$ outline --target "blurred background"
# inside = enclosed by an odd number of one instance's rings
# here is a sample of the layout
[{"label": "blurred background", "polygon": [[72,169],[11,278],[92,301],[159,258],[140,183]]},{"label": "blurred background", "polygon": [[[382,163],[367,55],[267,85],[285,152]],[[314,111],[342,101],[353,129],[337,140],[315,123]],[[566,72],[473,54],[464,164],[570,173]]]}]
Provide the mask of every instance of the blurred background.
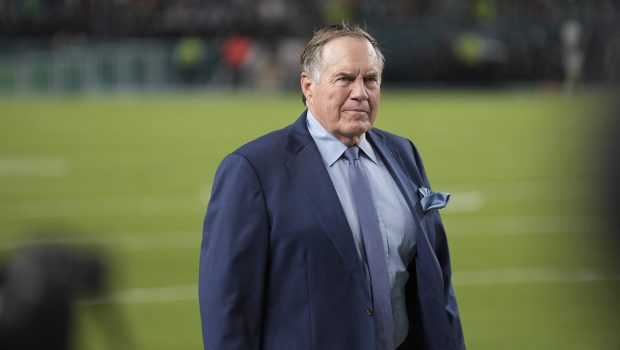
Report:
[{"label": "blurred background", "polygon": [[365,24],[381,44],[386,59],[381,110],[376,126],[412,139],[422,153],[433,188],[452,193],[452,201],[442,214],[451,248],[455,288],[458,295],[466,339],[469,349],[619,349],[620,242],[618,238],[620,130],[617,85],[620,80],[620,5],[617,1],[491,0],[234,0],[0,0],[0,348],[8,349],[114,349],[201,349],[197,293],[197,273],[202,221],[216,168],[222,158],[241,144],[292,122],[304,109],[299,88],[299,54],[315,28],[344,20]]},{"label": "blurred background", "polygon": [[280,89],[297,88],[299,52],[314,29],[322,24],[348,20],[367,24],[382,45],[389,63],[386,67],[385,80],[393,84],[416,85],[434,85],[483,83],[492,84],[546,82],[553,84],[560,82],[606,83],[620,80],[620,46],[617,2],[608,0],[579,1],[441,0],[326,0],[318,1],[296,0],[225,1],[209,0],[1,0],[0,6],[0,91],[13,93],[83,91],[157,91],[191,87]]}]

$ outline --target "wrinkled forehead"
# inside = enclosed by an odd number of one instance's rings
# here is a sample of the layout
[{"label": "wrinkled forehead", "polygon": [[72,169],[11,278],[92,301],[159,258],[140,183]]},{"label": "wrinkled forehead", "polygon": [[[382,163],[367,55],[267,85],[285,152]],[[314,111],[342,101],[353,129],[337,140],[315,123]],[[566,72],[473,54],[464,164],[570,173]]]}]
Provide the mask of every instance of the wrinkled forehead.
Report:
[{"label": "wrinkled forehead", "polygon": [[373,45],[366,38],[349,36],[344,36],[332,39],[325,43],[320,53],[323,71],[346,69],[381,72],[381,62],[377,52]]}]

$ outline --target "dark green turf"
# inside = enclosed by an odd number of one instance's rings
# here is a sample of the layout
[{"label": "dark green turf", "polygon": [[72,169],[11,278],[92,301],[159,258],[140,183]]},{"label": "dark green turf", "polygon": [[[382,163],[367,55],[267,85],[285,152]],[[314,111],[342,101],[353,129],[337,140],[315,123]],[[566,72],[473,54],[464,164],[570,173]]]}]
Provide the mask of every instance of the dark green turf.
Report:
[{"label": "dark green turf", "polygon": [[[461,91],[385,90],[377,126],[412,139],[421,151],[433,188],[453,193],[452,206],[442,212],[453,256],[453,267],[466,338],[470,349],[619,349],[620,345],[616,321],[620,306],[615,300],[620,282],[607,278],[618,271],[605,256],[605,249],[597,238],[600,227],[591,208],[597,172],[595,151],[606,100],[592,93],[569,96],[556,91]],[[196,283],[201,226],[213,174],[219,161],[238,146],[262,134],[292,122],[303,109],[298,95],[224,94],[207,92],[156,96],[30,97],[0,98],[0,243],[7,255],[15,244],[31,237],[32,230],[53,229],[76,241],[102,244],[114,267],[113,296],[150,288],[190,286]],[[197,300],[180,293],[179,300],[159,301],[126,300],[117,305],[138,349],[198,349],[201,345]],[[80,306],[78,327],[83,336],[76,342],[83,349],[105,349],[104,338],[89,315],[92,306]],[[580,275],[598,273],[594,281],[584,281]]]}]

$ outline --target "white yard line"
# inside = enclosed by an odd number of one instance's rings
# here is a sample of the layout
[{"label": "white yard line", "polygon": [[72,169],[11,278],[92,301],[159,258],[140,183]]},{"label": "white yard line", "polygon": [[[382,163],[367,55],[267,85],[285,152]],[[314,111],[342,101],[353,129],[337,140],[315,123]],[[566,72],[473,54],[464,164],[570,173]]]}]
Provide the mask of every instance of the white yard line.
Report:
[{"label": "white yard line", "polygon": [[[504,216],[498,217],[466,218],[456,217],[444,218],[448,239],[487,236],[520,235],[571,234],[584,234],[604,232],[586,217],[563,216],[523,215],[521,216]],[[82,235],[62,236],[50,236],[34,237],[17,240],[0,242],[0,251],[7,251],[34,244],[59,244],[97,246],[133,251],[184,249],[198,247],[201,239],[201,228],[197,225],[196,230],[140,232],[130,232],[109,234],[94,232]]]},{"label": "white yard line", "polygon": [[[200,208],[205,209],[209,200],[211,189],[211,184],[199,184],[195,193],[150,195],[126,195],[93,197],[63,198],[58,197],[45,200],[15,201],[0,204],[0,220],[12,220],[46,218],[95,217],[123,216],[134,215],[154,215],[170,213],[192,213]],[[499,186],[492,190],[465,190],[449,191],[452,197],[446,208],[439,211],[447,215],[463,213],[483,212],[491,206],[500,204],[506,201],[542,205],[551,201],[561,201],[576,200],[581,198],[579,192],[573,191],[559,191],[551,194],[547,187],[533,184],[526,186],[520,183],[513,185],[509,183],[503,187]],[[54,160],[49,158],[49,164],[45,165],[45,160],[40,164],[26,162],[20,168],[17,163],[9,165],[4,158],[0,158],[0,179],[3,173],[20,171],[36,173],[39,169],[44,173],[62,175],[66,168],[66,164],[60,159]]]},{"label": "white yard line", "polygon": [[59,157],[40,157],[30,156],[26,157],[22,156],[0,156],[0,178],[13,177],[43,177],[60,178],[68,176],[68,165],[66,159]]},{"label": "white yard line", "polygon": [[137,304],[182,301],[197,299],[197,284],[191,284],[189,285],[181,285],[160,287],[142,288],[131,289],[114,293],[110,296],[97,299],[83,300],[78,303],[81,305],[85,305],[108,304],[112,303],[117,304]]},{"label": "white yard line", "polygon": [[[70,198],[64,198],[30,201],[18,201],[0,204],[0,220],[10,220],[48,218],[95,217],[144,215],[154,215],[172,213],[192,213],[206,208],[209,199],[211,187],[205,184],[199,188],[197,193],[157,195],[127,196],[113,196]],[[468,192],[461,195],[453,196],[449,204],[451,212],[466,212],[479,210],[482,202],[482,196],[476,192]]]},{"label": "white yard line", "polygon": [[483,193],[478,191],[471,191],[467,192],[458,192],[451,194],[450,199],[447,206],[446,205],[445,211],[450,213],[473,212],[479,211],[485,203],[485,197]]},{"label": "white yard line", "polygon": [[[458,286],[469,286],[515,284],[567,283],[576,283],[620,281],[620,272],[605,272],[590,270],[570,270],[523,268],[508,268],[500,269],[465,270],[453,272],[453,285]],[[110,304],[136,304],[170,302],[197,300],[198,290],[198,284],[181,285],[132,289],[116,292],[107,297],[80,301],[79,305]]]},{"label": "white yard line", "polygon": [[4,203],[0,205],[0,219],[34,219],[39,218],[94,217],[145,215],[154,215],[170,213],[191,213],[196,211],[202,206],[200,199],[197,194],[171,194],[169,195],[153,195],[131,196],[73,198],[32,201],[22,201],[11,203]]},{"label": "white yard line", "polygon": [[603,228],[590,217],[583,215],[544,215],[534,214],[532,215],[514,215],[487,217],[451,217],[442,219],[446,228],[448,237],[489,235],[542,234],[596,233],[602,232]]},{"label": "white yard line", "polygon": [[491,269],[473,270],[455,271],[453,274],[453,281],[454,285],[468,286],[475,285],[523,284],[532,283],[582,282],[612,281],[616,281],[620,280],[620,272],[604,272],[592,270],[545,269],[527,268],[507,268],[503,269]]},{"label": "white yard line", "polygon": [[101,234],[93,235],[58,237],[45,237],[19,240],[0,243],[0,251],[6,250],[7,251],[13,250],[34,245],[61,245],[90,246],[119,249],[134,251],[163,250],[190,248],[198,249],[201,238],[201,232],[198,228],[196,231],[177,231],[155,232],[127,233],[117,233],[110,235],[105,235]]}]

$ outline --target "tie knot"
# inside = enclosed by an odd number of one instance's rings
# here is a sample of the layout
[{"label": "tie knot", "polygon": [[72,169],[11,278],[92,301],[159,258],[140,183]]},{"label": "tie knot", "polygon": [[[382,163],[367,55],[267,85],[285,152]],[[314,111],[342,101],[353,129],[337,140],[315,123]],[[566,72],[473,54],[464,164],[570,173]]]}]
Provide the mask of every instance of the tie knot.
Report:
[{"label": "tie knot", "polygon": [[345,150],[344,155],[346,159],[350,162],[354,161],[359,159],[358,155],[359,153],[359,148],[356,146],[352,146],[354,147],[350,147]]}]

